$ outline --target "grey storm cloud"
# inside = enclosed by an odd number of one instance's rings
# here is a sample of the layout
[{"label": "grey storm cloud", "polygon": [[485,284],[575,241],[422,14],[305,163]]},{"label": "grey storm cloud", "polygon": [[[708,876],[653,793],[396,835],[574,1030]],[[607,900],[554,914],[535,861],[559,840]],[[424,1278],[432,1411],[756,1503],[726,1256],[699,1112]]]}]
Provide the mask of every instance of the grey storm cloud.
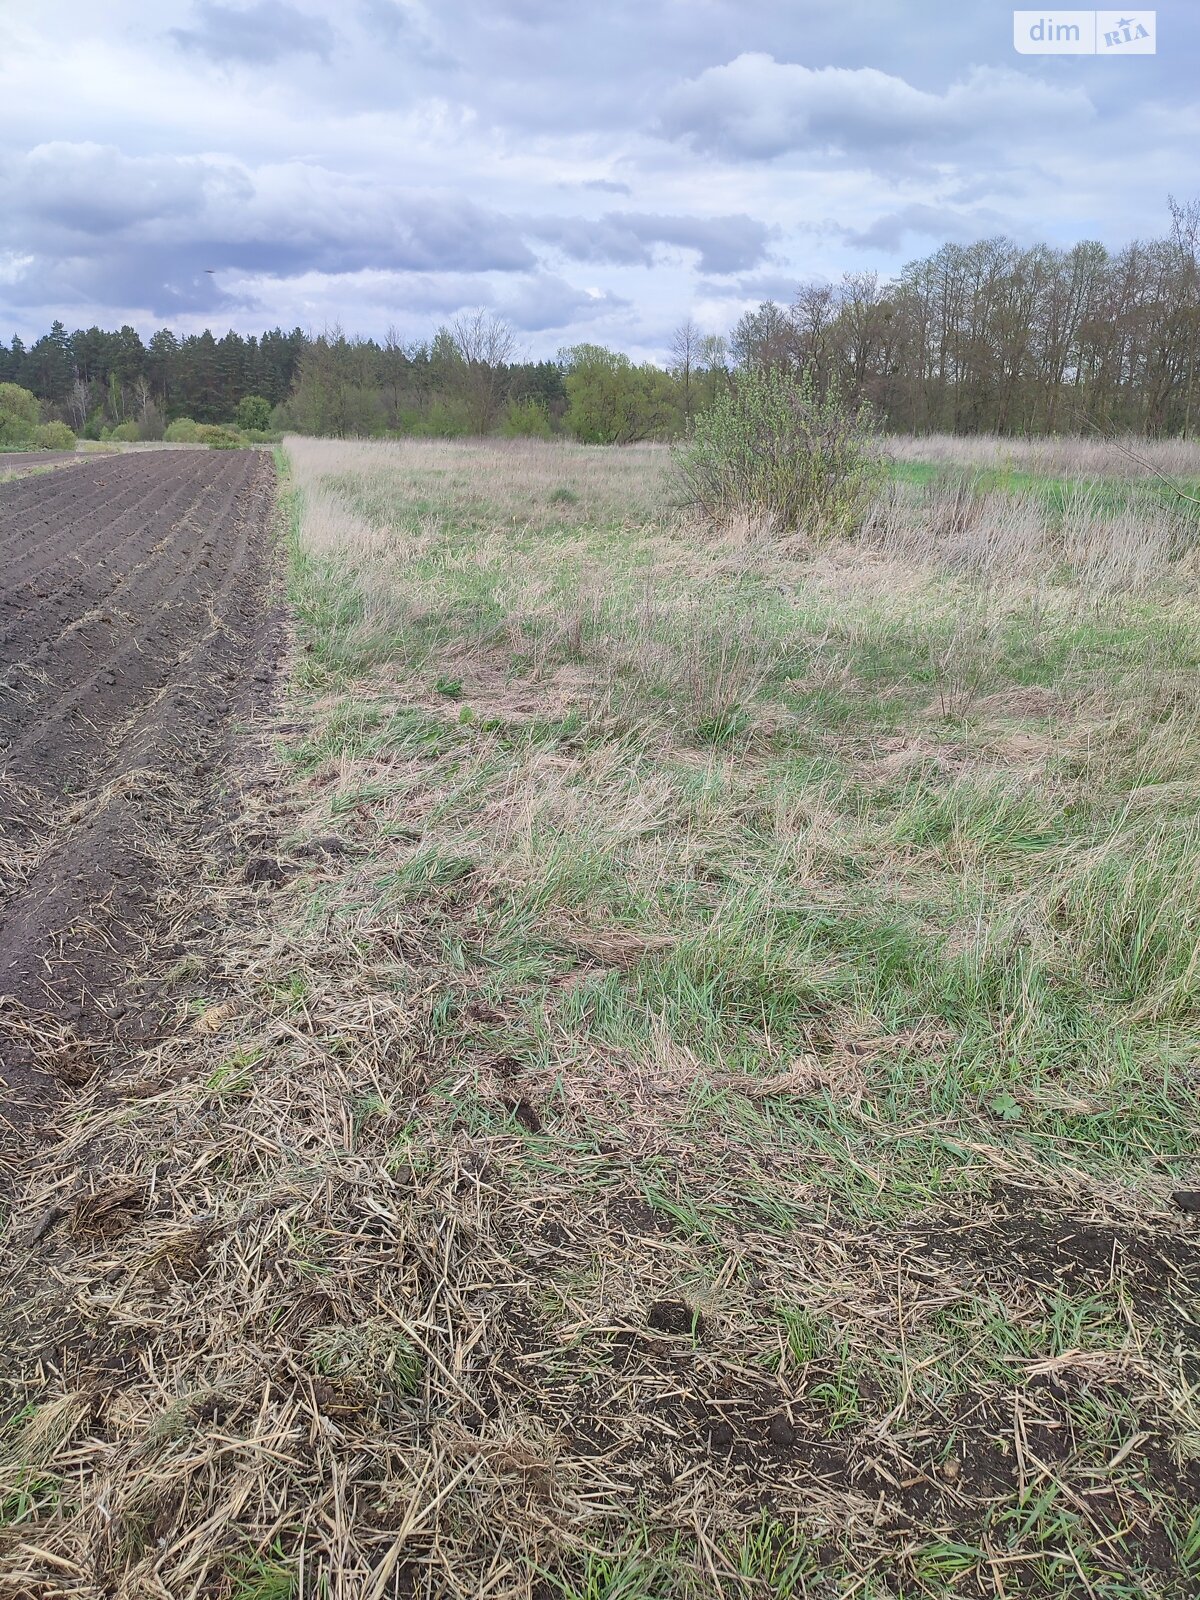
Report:
[{"label": "grey storm cloud", "polygon": [[543,218],[529,224],[528,231],[576,261],[647,266],[654,264],[656,247],[671,246],[698,252],[700,270],[718,274],[740,271],[756,266],[764,259],[770,232],[766,225],[745,214],[710,217],[629,212],[610,212],[595,220],[576,217]]},{"label": "grey storm cloud", "polygon": [[10,273],[2,293],[11,307],[53,306],[76,322],[90,316],[90,307],[125,307],[135,314],[146,312],[165,320],[192,314],[211,315],[236,304],[197,263],[203,258],[201,252],[188,246],[148,246],[133,259],[118,250],[98,250],[76,255],[62,249],[51,256],[26,258],[25,269]]},{"label": "grey storm cloud", "polygon": [[453,193],[388,188],[296,162],[252,169],[234,161],[211,158],[127,157],[107,147],[59,143],[41,146],[8,166],[0,183],[0,244],[28,258],[27,270],[5,292],[12,298],[37,293],[53,277],[71,284],[74,298],[123,299],[160,314],[185,302],[201,307],[212,303],[214,289],[206,269],[292,275],[303,272],[344,273],[370,268],[407,271],[524,272],[536,267],[536,258],[512,220]]},{"label": "grey storm cloud", "polygon": [[560,329],[577,323],[593,321],[616,311],[627,310],[631,303],[628,299],[608,292],[589,293],[552,274],[540,272],[516,282],[511,291],[499,298],[499,310],[520,328],[532,332]]},{"label": "grey storm cloud", "polygon": [[289,55],[310,53],[328,61],[335,44],[334,30],[324,18],[312,15],[283,0],[258,0],[247,7],[224,3],[220,0],[196,0],[194,25],[168,30],[179,47],[206,56],[215,62],[238,61],[257,66],[274,63]]},{"label": "grey storm cloud", "polygon": [[159,228],[186,225],[204,210],[247,203],[254,195],[250,176],[235,162],[200,158],[128,157],[111,146],[56,141],[39,146],[8,163],[0,174],[0,203],[13,228],[20,219],[26,239],[35,243],[51,232],[107,238],[144,225]]},{"label": "grey storm cloud", "polygon": [[1004,230],[1004,220],[994,212],[966,213],[935,204],[914,203],[897,210],[883,214],[863,229],[842,227],[837,230],[846,242],[857,247],[888,252],[896,251],[908,235],[916,234],[940,241],[963,242]]},{"label": "grey storm cloud", "polygon": [[833,151],[888,160],[898,151],[935,151],[952,156],[961,145],[999,137],[1023,140],[1035,130],[1041,133],[1085,124],[1096,112],[1082,88],[1061,88],[1007,68],[976,68],[940,93],[916,88],[904,79],[875,68],[810,67],[776,60],[766,53],[745,53],[725,65],[711,67],[669,93],[657,127],[664,136],[690,144],[697,151],[739,159],[771,159],[795,151]]},{"label": "grey storm cloud", "polygon": [[[397,296],[423,305],[458,306],[475,300],[494,304],[527,331],[557,329],[629,307],[629,301],[607,290],[586,291],[543,269],[523,236],[530,226],[453,193],[386,188],[298,162],[256,167],[217,157],[131,157],[112,147],[56,141],[38,147],[8,164],[0,178],[0,248],[19,252],[25,265],[9,275],[3,293],[14,306],[48,304],[134,305],[159,317],[230,312],[239,304],[220,285],[221,274],[259,276],[282,284],[306,274],[383,273]],[[654,241],[677,240],[708,251],[718,262],[760,249],[762,229],[743,218],[703,220],[630,214],[609,222],[611,252],[648,259]],[[592,259],[582,246],[594,225],[571,217],[552,226],[580,244],[577,257]],[[497,273],[511,283],[499,291],[479,279]]]},{"label": "grey storm cloud", "polygon": [[787,305],[794,298],[798,285],[798,275],[781,271],[766,271],[728,278],[701,278],[699,286],[706,296],[719,299],[738,300],[773,301]]}]

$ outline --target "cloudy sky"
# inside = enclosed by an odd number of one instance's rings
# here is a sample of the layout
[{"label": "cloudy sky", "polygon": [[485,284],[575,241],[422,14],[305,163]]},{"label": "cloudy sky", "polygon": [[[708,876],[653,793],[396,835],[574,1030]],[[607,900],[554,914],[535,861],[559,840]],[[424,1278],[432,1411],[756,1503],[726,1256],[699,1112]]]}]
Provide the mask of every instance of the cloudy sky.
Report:
[{"label": "cloudy sky", "polygon": [[1098,238],[1111,245],[1166,231],[1166,196],[1200,193],[1200,3],[1176,0],[1157,8],[1158,55],[1129,58],[1019,56],[1012,47],[1012,11],[990,0],[436,0],[0,0],[0,336],[40,334],[51,322],[252,331],[279,324],[422,337],[459,309],[486,305],[515,323],[531,356],[586,338],[655,358],[684,314],[718,332],[763,298],[790,299],[797,282],[866,266],[885,274],[943,242],[1004,232],[1022,241]]}]

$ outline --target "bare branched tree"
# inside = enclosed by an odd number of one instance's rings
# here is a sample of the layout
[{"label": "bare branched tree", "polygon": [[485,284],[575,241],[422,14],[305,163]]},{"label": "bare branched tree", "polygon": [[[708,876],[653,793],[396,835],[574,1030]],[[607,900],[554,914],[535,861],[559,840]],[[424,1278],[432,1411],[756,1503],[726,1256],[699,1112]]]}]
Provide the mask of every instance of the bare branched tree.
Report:
[{"label": "bare branched tree", "polygon": [[831,284],[811,282],[798,287],[790,315],[794,356],[798,366],[813,373],[819,389],[823,392],[827,384],[834,361],[834,324],[839,312],[839,296]]},{"label": "bare branched tree", "polygon": [[404,341],[394,325],[389,325],[382,350],[380,362],[380,374],[384,391],[387,397],[392,424],[395,425],[403,403],[411,364],[409,353]]},{"label": "bare branched tree", "polygon": [[794,328],[788,313],[773,301],[765,301],[754,311],[745,313],[735,326],[731,340],[731,352],[735,365],[740,368],[762,367],[786,370],[794,366]]},{"label": "bare branched tree", "polygon": [[1179,253],[1183,292],[1181,309],[1185,325],[1184,335],[1187,351],[1187,380],[1182,433],[1184,437],[1190,436],[1195,398],[1197,357],[1200,344],[1200,197],[1181,203],[1172,195],[1167,198],[1172,222],[1172,237]]},{"label": "bare branched tree", "polygon": [[692,414],[692,377],[699,364],[702,335],[689,315],[676,329],[672,335],[670,345],[671,364],[669,369],[681,383],[683,390],[683,406],[685,425],[690,425]]},{"label": "bare branched tree", "polygon": [[462,379],[471,427],[479,435],[486,434],[495,421],[507,380],[505,369],[512,360],[517,348],[516,334],[510,325],[488,310],[462,314],[450,324],[450,332],[456,349],[463,363]]},{"label": "bare branched tree", "polygon": [[728,371],[730,357],[728,340],[724,334],[708,334],[701,337],[697,365],[700,370],[707,373],[724,373]]},{"label": "bare branched tree", "polygon": [[67,404],[74,431],[78,434],[82,433],[87,420],[91,403],[91,395],[90,386],[81,378],[76,376],[67,399]]}]

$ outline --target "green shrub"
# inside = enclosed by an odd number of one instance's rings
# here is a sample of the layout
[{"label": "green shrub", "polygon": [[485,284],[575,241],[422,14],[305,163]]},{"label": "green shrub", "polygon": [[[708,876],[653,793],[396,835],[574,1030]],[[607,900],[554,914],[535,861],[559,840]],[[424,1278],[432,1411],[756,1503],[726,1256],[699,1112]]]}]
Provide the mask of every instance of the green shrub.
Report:
[{"label": "green shrub", "polygon": [[691,435],[676,453],[675,466],[685,501],[709,521],[719,523],[740,516],[768,518],[781,533],[800,530],[813,536],[856,532],[881,473],[881,459],[867,412],[854,410],[832,389],[819,396],[808,374],[799,377],[777,370],[756,368],[739,373],[733,385],[718,394],[709,410],[697,417]]},{"label": "green shrub", "polygon": [[60,421],[53,421],[39,426],[35,429],[34,442],[39,449],[61,451],[73,451],[76,446],[76,436],[66,424]]},{"label": "green shrub", "polygon": [[25,446],[32,444],[40,413],[38,401],[33,394],[17,385],[9,383],[0,383],[0,447]]},{"label": "green shrub", "polygon": [[560,350],[559,358],[565,369],[564,388],[568,405],[564,421],[567,431],[584,444],[628,444],[645,440],[677,437],[683,422],[676,381],[666,372],[648,363],[636,367],[626,355],[594,344],[581,344]]},{"label": "green shrub", "polygon": [[452,438],[465,437],[471,433],[470,419],[466,407],[455,397],[436,397],[413,428],[413,435],[417,437]]},{"label": "green shrub", "polygon": [[166,442],[176,444],[203,444],[215,448],[233,449],[243,447],[247,441],[235,426],[224,424],[198,423],[187,416],[175,420],[165,429],[164,438]]},{"label": "green shrub", "polygon": [[140,431],[137,423],[133,421],[125,421],[107,431],[104,436],[107,440],[124,443],[138,442],[140,438]]},{"label": "green shrub", "polygon": [[514,438],[519,437],[550,438],[554,435],[545,405],[533,397],[509,402],[502,420],[500,431],[504,437]]},{"label": "green shrub", "polygon": [[241,430],[262,432],[269,429],[272,409],[270,402],[260,395],[247,395],[241,399],[236,408],[235,421]]},{"label": "green shrub", "polygon": [[233,428],[226,425],[212,424],[199,424],[197,428],[197,442],[205,444],[212,448],[231,449],[243,447],[244,441],[239,433]]},{"label": "green shrub", "polygon": [[192,444],[200,442],[199,434],[201,426],[189,417],[180,417],[169,424],[165,430],[164,436],[165,442],[177,444]]}]

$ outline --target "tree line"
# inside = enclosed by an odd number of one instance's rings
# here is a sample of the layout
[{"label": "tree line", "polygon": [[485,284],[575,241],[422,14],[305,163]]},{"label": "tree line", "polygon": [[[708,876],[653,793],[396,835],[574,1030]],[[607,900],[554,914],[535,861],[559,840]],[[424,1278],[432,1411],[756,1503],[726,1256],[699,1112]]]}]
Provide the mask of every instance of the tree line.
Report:
[{"label": "tree line", "polygon": [[136,329],[67,331],[60,321],[28,348],[17,338],[0,351],[0,380],[26,388],[41,401],[46,417],[98,438],[118,426],[157,438],[174,419],[226,423],[251,396],[264,400],[273,427],[320,434],[570,435],[586,442],[617,443],[677,437],[742,368],[805,373],[819,394],[834,392],[851,406],[868,405],[884,427],[895,431],[1024,434],[1077,430],[1086,424],[1153,435],[1193,434],[1200,417],[1200,203],[1170,201],[1170,231],[1112,252],[1093,240],[1062,249],[992,237],[969,245],[947,244],[886,280],[871,272],[846,273],[838,283],[803,282],[788,306],[769,301],[742,316],[728,334],[704,332],[688,318],[673,332],[667,364],[641,363],[596,343],[567,346],[554,360],[522,361],[515,331],[488,311],[458,317],[426,341],[405,341],[393,328],[383,340],[275,329],[259,336],[156,333],[144,344]]},{"label": "tree line", "polygon": [[78,436],[100,437],[106,429],[136,424],[145,437],[160,437],[167,422],[184,415],[204,424],[231,420],[245,396],[260,395],[273,407],[286,400],[294,384],[299,356],[308,341],[300,328],[286,334],[278,328],[259,337],[244,337],[231,331],[218,340],[209,330],[181,338],[168,329],[157,330],[146,343],[131,325],[110,333],[95,326],[69,334],[61,320],[27,349],[18,336],[0,350],[0,381],[15,384],[33,393],[56,419],[66,422]]},{"label": "tree line", "polygon": [[730,349],[735,363],[810,369],[822,389],[832,382],[851,400],[865,402],[895,431],[1022,434],[1080,430],[1086,423],[1153,435],[1192,435],[1200,418],[1200,203],[1170,200],[1171,231],[1160,239],[1133,242],[1113,254],[1094,240],[1063,249],[993,238],[967,245],[947,244],[885,283],[872,273],[847,273],[839,284],[805,283],[787,309],[768,304],[740,319]]}]

